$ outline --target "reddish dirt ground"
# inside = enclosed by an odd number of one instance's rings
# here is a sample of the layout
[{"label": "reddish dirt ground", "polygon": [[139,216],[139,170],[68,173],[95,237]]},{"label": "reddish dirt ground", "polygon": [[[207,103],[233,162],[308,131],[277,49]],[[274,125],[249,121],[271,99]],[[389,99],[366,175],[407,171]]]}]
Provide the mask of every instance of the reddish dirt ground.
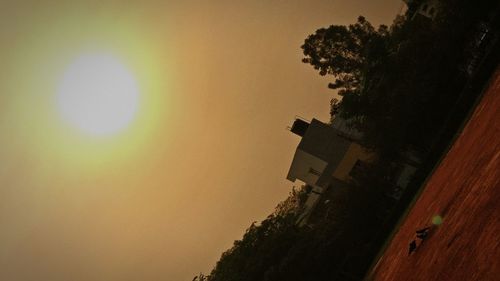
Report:
[{"label": "reddish dirt ground", "polygon": [[[500,69],[497,69],[481,100],[463,130],[426,184],[423,191],[401,225],[384,253],[373,270],[369,280],[395,280],[399,281],[414,280],[443,280],[500,280]],[[441,225],[432,227],[426,240],[418,246],[416,252],[408,256],[409,243],[416,238],[416,230],[432,225],[431,220],[434,215],[440,215],[444,218]]]}]

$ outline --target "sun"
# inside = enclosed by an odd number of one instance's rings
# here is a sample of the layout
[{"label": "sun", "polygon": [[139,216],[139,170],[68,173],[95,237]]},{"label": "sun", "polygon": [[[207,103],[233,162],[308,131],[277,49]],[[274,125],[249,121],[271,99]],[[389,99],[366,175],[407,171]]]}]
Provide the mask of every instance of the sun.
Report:
[{"label": "sun", "polygon": [[69,64],[63,72],[57,86],[57,106],[63,120],[84,133],[95,136],[107,136],[116,134],[125,129],[134,120],[139,102],[139,89],[135,78],[131,71],[115,56],[103,53],[91,53],[80,55]]}]

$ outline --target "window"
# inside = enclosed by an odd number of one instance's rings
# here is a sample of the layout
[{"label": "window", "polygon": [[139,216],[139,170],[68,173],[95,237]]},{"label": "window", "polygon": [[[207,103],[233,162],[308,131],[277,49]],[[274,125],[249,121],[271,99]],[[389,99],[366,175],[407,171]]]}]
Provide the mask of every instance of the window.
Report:
[{"label": "window", "polygon": [[309,173],[315,175],[319,177],[321,174],[322,173],[312,168],[310,168],[309,171]]}]

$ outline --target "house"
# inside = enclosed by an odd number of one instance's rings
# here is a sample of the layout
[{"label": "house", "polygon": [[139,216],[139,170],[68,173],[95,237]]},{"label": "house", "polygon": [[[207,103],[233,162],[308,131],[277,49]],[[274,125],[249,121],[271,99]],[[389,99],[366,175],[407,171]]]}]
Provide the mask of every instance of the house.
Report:
[{"label": "house", "polygon": [[352,178],[352,174],[363,168],[364,164],[368,162],[372,155],[368,152],[353,138],[353,132],[339,129],[315,119],[310,122],[297,118],[290,129],[293,133],[301,137],[286,179],[295,182],[297,179],[313,187],[313,191],[320,192],[329,186],[333,179],[347,182]]},{"label": "house", "polygon": [[[303,211],[297,222],[301,225],[305,223],[314,208],[319,201],[323,192],[330,188],[347,188],[353,180],[360,177],[370,168],[370,164],[375,155],[363,147],[359,141],[362,136],[360,132],[350,126],[348,121],[336,116],[329,125],[315,119],[309,122],[301,118],[296,118],[289,131],[301,137],[286,178],[293,182],[300,180],[312,189],[305,203]],[[396,199],[400,198],[403,190],[407,186],[416,170],[418,160],[409,152],[404,163],[392,163],[391,168],[392,177],[388,180],[394,185],[393,192],[387,195]]]},{"label": "house", "polygon": [[364,167],[364,163],[368,163],[371,156],[357,141],[362,134],[350,128],[346,123],[338,122],[334,122],[330,125],[324,123],[314,118],[311,122],[297,117],[289,131],[301,137],[292,161],[287,177],[287,179],[293,182],[300,180],[310,187],[311,191],[304,205],[304,209],[297,221],[299,225],[304,225],[307,221],[314,208],[319,201],[323,192],[331,186],[340,188],[348,185],[353,175],[360,172]]}]

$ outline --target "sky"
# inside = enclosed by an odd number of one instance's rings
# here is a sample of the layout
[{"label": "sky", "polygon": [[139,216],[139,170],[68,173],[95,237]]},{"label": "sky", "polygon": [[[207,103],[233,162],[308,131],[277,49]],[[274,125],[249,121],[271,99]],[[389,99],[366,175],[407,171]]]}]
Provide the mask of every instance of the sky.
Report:
[{"label": "sky", "polygon": [[[199,272],[209,273],[224,250],[230,248],[252,222],[263,220],[297,183],[288,182],[285,178],[299,139],[287,130],[296,115],[328,121],[330,100],[335,94],[327,88],[328,78],[319,76],[309,65],[301,63],[301,45],[308,34],[328,25],[353,23],[361,14],[374,24],[389,24],[404,5],[399,0],[289,1],[144,1],[2,1],[0,12],[0,196],[0,280],[19,281],[61,281],[190,280]],[[61,112],[58,96],[68,65],[84,54],[105,54],[119,61],[136,80],[139,101],[132,121],[119,131],[105,136],[90,135],[71,124]],[[122,100],[114,99],[110,105],[119,105]]]}]

